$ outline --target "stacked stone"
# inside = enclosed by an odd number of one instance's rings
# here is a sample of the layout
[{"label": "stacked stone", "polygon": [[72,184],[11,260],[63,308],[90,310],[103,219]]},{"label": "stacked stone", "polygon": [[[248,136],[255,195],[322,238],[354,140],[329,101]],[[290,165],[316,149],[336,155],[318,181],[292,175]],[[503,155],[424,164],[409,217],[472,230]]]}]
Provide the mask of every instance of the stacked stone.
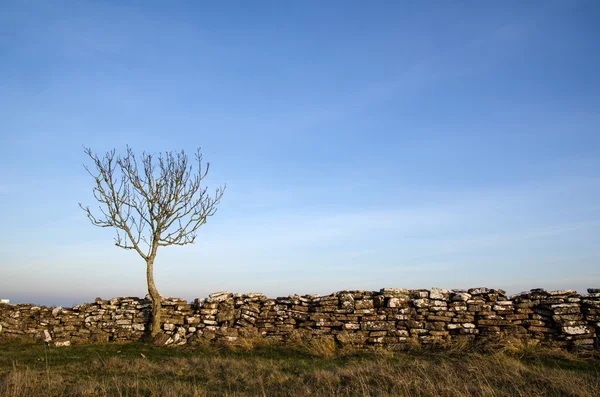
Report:
[{"label": "stacked stone", "polygon": [[[312,295],[280,297],[274,300],[267,300],[264,306],[267,314],[260,316],[259,326],[262,335],[271,340],[279,341],[292,340],[305,340],[309,338],[332,338],[333,316],[338,304],[338,299],[334,294],[323,297]],[[263,323],[263,319],[271,318]]]},{"label": "stacked stone", "polygon": [[[261,293],[249,293],[245,294],[238,294],[234,295],[233,327],[238,331],[229,331],[229,333],[220,337],[226,340],[233,340],[238,337],[251,338],[261,335],[266,337],[266,329],[263,327],[259,328],[257,327],[260,314],[265,306],[270,300]],[[231,317],[231,313],[228,311],[227,318]]]},{"label": "stacked stone", "polygon": [[321,297],[313,297],[309,306],[309,321],[314,322],[315,330],[320,329],[323,331],[315,333],[315,335],[324,334],[334,334],[336,330],[340,330],[343,324],[339,320],[338,315],[346,313],[338,313],[340,301],[338,294],[334,294]]},{"label": "stacked stone", "polygon": [[547,296],[542,300],[536,310],[545,311],[552,316],[554,324],[553,329],[556,330],[556,341],[554,345],[571,348],[585,349],[589,349],[593,348],[595,332],[594,328],[587,325],[581,310],[581,300],[576,291],[568,290],[547,291]]},{"label": "stacked stone", "polygon": [[446,339],[449,335],[449,331],[446,326],[451,322],[454,313],[449,312],[448,307],[450,291],[437,288],[432,288],[430,291],[426,290],[408,290],[410,296],[413,310],[407,312],[409,316],[406,322],[409,334],[413,339],[417,339],[420,343],[425,344],[439,343]]},{"label": "stacked stone", "polygon": [[28,304],[8,305],[10,304],[0,304],[0,326],[4,334],[19,336],[28,336],[36,338],[43,337],[45,331],[54,326],[60,323],[52,317],[52,308],[44,307]]},{"label": "stacked stone", "polygon": [[76,343],[118,341],[124,342],[142,338],[148,321],[150,317],[150,300],[134,297],[122,297],[108,300],[97,298],[94,303],[81,305],[70,308],[57,307],[53,309],[53,314],[60,319],[60,326],[52,328],[51,335],[54,344],[64,344],[69,341]]},{"label": "stacked stone", "polygon": [[[283,319],[287,319],[286,306],[284,305],[278,305],[275,299],[269,299],[259,305],[256,309],[258,309],[257,318],[255,325],[261,335],[267,337],[272,340],[277,340],[279,339],[275,332],[275,323],[282,325]],[[250,314],[254,312],[250,310],[246,309]]]},{"label": "stacked stone", "polygon": [[524,328],[520,326],[520,320],[513,318],[516,316],[514,303],[506,297],[505,291],[481,287],[467,290],[472,298],[466,301],[468,313],[475,317],[475,323],[479,332],[479,338],[483,339],[498,338],[502,336],[522,333],[526,332]]},{"label": "stacked stone", "polygon": [[150,315],[150,303],[149,299],[140,299],[136,297],[124,297],[105,300],[97,298],[94,304],[77,306],[72,309],[79,312],[81,317],[83,317],[84,327],[81,335],[77,335],[73,340],[75,342],[84,341],[87,334],[92,341],[127,341],[135,338],[139,339],[144,335],[145,325],[149,319]]},{"label": "stacked stone", "polygon": [[448,329],[451,338],[457,340],[463,339],[472,340],[476,338],[479,332],[475,325],[476,314],[474,310],[469,310],[469,306],[473,309],[479,301],[476,295],[475,300],[473,295],[464,290],[454,289],[450,295],[448,307],[448,317],[451,317],[451,322],[446,325],[446,329]]},{"label": "stacked stone", "polygon": [[[292,296],[278,298],[276,303],[279,314],[283,320],[285,316],[286,311],[289,317],[285,321],[288,329],[293,327],[292,332],[285,332],[290,339],[295,340],[304,340],[312,336],[311,329],[314,320],[311,320],[311,306],[313,299],[317,298],[320,296],[308,295],[301,296],[297,295],[290,295]],[[266,328],[263,333],[268,334]]]},{"label": "stacked stone", "polygon": [[588,294],[582,296],[582,301],[581,306],[584,317],[588,325],[594,329],[595,333],[595,339],[594,343],[596,348],[600,348],[600,289],[591,288],[587,290]]},{"label": "stacked stone", "polygon": [[[270,299],[261,294],[235,294],[220,292],[212,294],[206,299],[197,299],[191,305],[183,299],[163,298],[163,344],[187,344],[198,338],[234,342],[240,337],[258,336],[279,341],[305,340],[326,338],[342,344],[396,348],[406,347],[409,343],[434,344],[456,339],[497,338],[505,334],[536,339],[546,344],[570,348],[592,349],[600,330],[600,290],[589,290],[589,295],[579,296],[573,291],[548,291],[537,289],[508,298],[503,291],[485,288],[462,290],[447,290],[436,288],[429,290],[411,290],[396,288],[385,288],[379,291],[341,291],[327,296],[299,295]],[[107,300],[98,299],[93,303],[67,308],[0,304],[0,331],[10,335],[29,335],[57,345],[101,341],[126,341],[139,340],[147,332],[151,317],[151,300],[147,297],[143,299],[126,297]]]},{"label": "stacked stone", "polygon": [[[62,333],[56,328],[53,329],[52,337],[55,344],[65,344],[72,341],[76,343],[95,342],[104,342],[116,340],[114,333],[120,333],[120,340],[130,340],[129,333],[125,333],[121,331],[121,326],[116,323],[118,321],[131,327],[132,322],[124,319],[126,314],[121,311],[120,302],[121,298],[115,298],[108,301],[97,297],[93,304],[85,304],[69,308],[56,307],[54,310],[61,319],[69,317],[68,313],[76,314],[82,326],[77,329],[70,329],[67,333]],[[137,309],[133,306],[132,310],[137,314]]]},{"label": "stacked stone", "polygon": [[333,319],[328,324],[331,333],[340,344],[345,345],[364,345],[369,337],[371,331],[361,329],[361,318],[364,316],[371,316],[375,314],[375,304],[373,298],[373,293],[360,290],[346,290],[333,294],[337,299],[337,307],[333,308]]},{"label": "stacked stone", "polygon": [[386,343],[397,343],[398,337],[393,331],[397,320],[392,315],[398,312],[396,308],[385,308],[385,297],[382,290],[380,293],[369,291],[356,290],[358,291],[344,291],[340,296],[340,315],[337,320],[342,323],[340,326],[341,332],[336,337],[341,343],[354,345],[358,344],[379,345]]},{"label": "stacked stone", "polygon": [[[164,334],[169,337],[165,337],[169,344],[173,343],[179,345],[187,343],[187,337],[191,336],[188,331],[189,327],[186,327],[186,318],[189,317],[192,312],[192,306],[185,299],[169,297],[161,300],[162,312],[162,316],[161,320]],[[150,310],[151,306],[151,301],[147,295],[145,302],[148,304],[148,309]],[[148,317],[151,318],[151,312],[149,310]]]},{"label": "stacked stone", "polygon": [[[373,300],[377,315],[383,320],[385,315],[385,322],[380,323],[385,327],[385,334],[381,333],[379,337],[374,333],[379,331],[371,331],[368,342],[376,345],[387,346],[391,348],[404,348],[410,341],[418,339],[420,335],[428,332],[427,330],[422,333],[414,332],[411,334],[410,330],[411,326],[416,329],[425,329],[422,323],[416,324],[413,320],[416,314],[416,309],[411,303],[411,291],[403,288],[383,288],[374,296]],[[361,319],[363,323],[365,319]]]},{"label": "stacked stone", "polygon": [[[17,335],[27,335],[44,340],[58,346],[68,345],[72,342],[78,343],[118,341],[128,341],[140,339],[143,335],[150,316],[150,301],[146,299],[132,298],[125,298],[103,300],[98,297],[94,303],[76,306],[72,308],[52,307],[42,307],[31,305],[18,305],[10,306],[11,314],[5,319],[1,319],[6,323],[5,332]],[[171,301],[167,298],[163,304],[169,305]]]},{"label": "stacked stone", "polygon": [[20,304],[18,305],[7,305],[0,307],[2,315],[0,318],[0,326],[5,334],[20,336],[27,336],[43,340],[50,342],[55,333],[60,336],[70,337],[70,331],[76,331],[81,328],[81,323],[72,311],[64,311],[60,308],[38,306],[29,304]]},{"label": "stacked stone", "polygon": [[[264,327],[258,328],[257,325],[259,316],[264,306],[269,300],[267,297],[260,293],[241,294],[236,298],[234,303],[235,307],[234,318],[234,323],[235,327],[240,329],[239,334],[244,337],[249,336],[254,336],[265,333]],[[262,332],[258,330],[262,328]]]},{"label": "stacked stone", "polygon": [[311,295],[280,297],[274,300],[267,300],[263,305],[264,311],[260,313],[257,325],[262,335],[272,340],[283,340],[297,338],[332,338],[341,331],[342,323],[339,317],[349,312],[346,303],[342,302],[345,298],[340,298],[339,293],[326,296]]},{"label": "stacked stone", "polygon": [[263,306],[268,300],[265,296],[259,293],[241,294],[233,294],[224,291],[210,294],[208,299],[195,299],[192,312],[185,320],[185,327],[186,331],[185,338],[189,342],[197,338],[203,338],[211,340],[222,340],[228,342],[233,342],[241,336],[248,337],[259,335],[258,319],[263,311]]},{"label": "stacked stone", "polygon": [[89,304],[82,305],[64,309],[60,307],[52,309],[56,316],[55,318],[59,320],[59,324],[51,328],[49,341],[58,346],[63,346],[68,345],[72,342],[84,342],[90,339],[91,332],[84,326],[85,310],[89,308]]},{"label": "stacked stone", "polygon": [[221,328],[226,329],[231,323],[230,319],[234,304],[233,294],[224,291],[211,294],[207,299],[196,299],[192,306],[192,310],[184,319],[185,325],[176,329],[174,326],[170,333],[175,331],[175,343],[181,343],[190,342],[199,337],[213,340],[217,338],[217,333]]},{"label": "stacked stone", "polygon": [[549,293],[543,289],[533,289],[528,292],[523,292],[512,297],[511,298],[516,309],[515,314],[520,322],[525,331],[524,339],[530,339],[535,340],[549,344],[555,343],[558,332],[554,323],[553,312],[545,307],[539,305],[548,298]]}]

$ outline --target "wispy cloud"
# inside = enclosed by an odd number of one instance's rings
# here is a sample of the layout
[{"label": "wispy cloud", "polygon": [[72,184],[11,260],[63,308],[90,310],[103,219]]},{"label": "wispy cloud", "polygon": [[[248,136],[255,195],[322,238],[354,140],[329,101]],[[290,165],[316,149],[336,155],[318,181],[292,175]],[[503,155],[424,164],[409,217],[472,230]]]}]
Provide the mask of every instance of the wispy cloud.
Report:
[{"label": "wispy cloud", "polygon": [[[518,186],[492,190],[470,191],[466,193],[445,193],[446,200],[436,200],[405,208],[390,208],[379,210],[338,212],[300,212],[271,214],[267,211],[250,216],[237,216],[223,219],[200,236],[198,245],[192,249],[194,253],[226,263],[270,263],[274,265],[278,262],[310,257],[331,263],[359,263],[366,258],[392,264],[400,260],[408,265],[442,255],[461,255],[479,251],[499,249],[499,254],[512,245],[524,246],[530,240],[552,239],[562,235],[586,234],[600,227],[600,214],[594,212],[595,200],[600,194],[600,184],[589,186],[566,181],[533,187]],[[588,199],[571,205],[564,197],[587,195]],[[550,196],[561,200],[548,201]],[[182,252],[177,256],[182,259],[186,255]],[[545,208],[539,208],[544,200]]]}]

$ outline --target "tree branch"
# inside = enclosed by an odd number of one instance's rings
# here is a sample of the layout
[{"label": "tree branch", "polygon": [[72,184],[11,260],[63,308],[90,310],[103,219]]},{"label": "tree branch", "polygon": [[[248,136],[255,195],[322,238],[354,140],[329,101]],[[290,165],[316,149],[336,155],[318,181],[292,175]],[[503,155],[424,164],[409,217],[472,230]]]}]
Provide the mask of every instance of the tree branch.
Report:
[{"label": "tree branch", "polygon": [[[84,165],[85,170],[94,178],[93,196],[99,204],[100,217],[95,216],[88,206],[79,205],[83,209],[93,225],[101,227],[114,227],[118,233],[114,244],[125,249],[133,249],[146,260],[155,255],[159,246],[192,244],[196,237],[196,231],[207,222],[207,218],[214,215],[227,186],[216,188],[214,196],[209,195],[202,182],[207,175],[210,167],[209,162],[203,170],[200,149],[196,150],[195,157],[198,163],[198,169],[195,173],[184,151],[174,154],[170,152],[158,155],[158,165],[153,161],[157,158],[144,152],[141,157],[141,167],[143,171],[139,171],[136,157],[132,149],[127,147],[125,157],[115,156],[115,150],[109,151],[102,160],[87,147],[84,151],[93,161],[98,174],[93,173]],[[140,246],[140,241],[147,245],[146,253]]]}]

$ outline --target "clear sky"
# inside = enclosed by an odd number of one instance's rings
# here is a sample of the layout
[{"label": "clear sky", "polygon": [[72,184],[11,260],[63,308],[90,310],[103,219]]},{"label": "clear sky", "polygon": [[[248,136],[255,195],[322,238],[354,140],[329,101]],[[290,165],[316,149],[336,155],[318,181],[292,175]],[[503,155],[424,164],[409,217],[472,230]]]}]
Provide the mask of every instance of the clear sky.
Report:
[{"label": "clear sky", "polygon": [[216,215],[200,229],[196,245],[162,248],[157,257],[155,276],[161,294],[192,299],[215,291],[260,292],[273,296],[391,287],[498,287],[513,293],[535,287],[584,289],[600,285],[600,3],[596,1],[252,1],[227,2],[122,0],[32,1],[3,0],[0,5],[0,295],[14,302],[69,305],[104,297],[146,295],[145,264],[136,253],[113,246],[114,230],[92,227],[77,202],[93,205],[93,181],[82,166],[89,163],[82,144],[101,154],[115,147],[122,154],[127,144],[139,153],[201,148],[211,166],[209,188],[227,182],[227,191]]}]

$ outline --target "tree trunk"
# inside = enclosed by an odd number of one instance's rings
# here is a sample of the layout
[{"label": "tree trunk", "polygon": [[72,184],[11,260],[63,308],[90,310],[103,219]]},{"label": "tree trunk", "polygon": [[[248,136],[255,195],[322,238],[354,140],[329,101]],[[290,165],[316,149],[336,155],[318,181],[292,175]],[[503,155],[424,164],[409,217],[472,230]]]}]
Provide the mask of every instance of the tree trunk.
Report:
[{"label": "tree trunk", "polygon": [[151,331],[150,335],[153,339],[161,330],[161,299],[160,295],[157,290],[154,282],[153,273],[153,269],[154,255],[147,258],[147,277],[148,291],[151,297],[152,301],[152,320]]}]

